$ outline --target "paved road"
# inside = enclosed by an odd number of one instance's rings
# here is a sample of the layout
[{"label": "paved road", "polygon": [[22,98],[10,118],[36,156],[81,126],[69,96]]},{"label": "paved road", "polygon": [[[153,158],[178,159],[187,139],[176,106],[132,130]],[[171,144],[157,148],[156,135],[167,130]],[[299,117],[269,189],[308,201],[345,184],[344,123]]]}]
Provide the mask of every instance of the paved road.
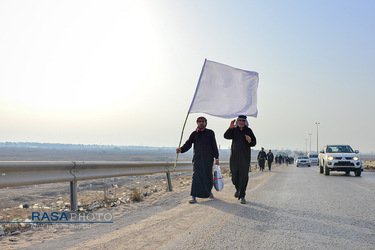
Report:
[{"label": "paved road", "polygon": [[317,166],[297,168],[293,165],[277,167],[271,172],[260,172],[256,170],[252,172],[247,192],[247,204],[243,205],[233,197],[234,189],[229,178],[225,179],[224,191],[214,192],[216,199],[198,199],[198,204],[188,204],[189,191],[173,192],[156,203],[152,206],[133,211],[117,218],[115,223],[104,227],[95,227],[88,230],[78,231],[74,234],[32,246],[28,249],[52,249],[58,247],[80,249],[239,249],[375,249],[375,172],[363,172],[361,177],[332,172],[330,176],[319,174]]},{"label": "paved road", "polygon": [[204,204],[219,210],[210,225],[205,221],[170,242],[163,248],[168,249],[303,249],[375,249],[375,172],[364,172],[362,177],[348,176],[339,172],[332,172],[330,176],[319,174],[318,167],[297,167],[289,165],[267,179],[256,188],[247,193],[248,203],[244,206],[229,200],[218,199],[214,202]]}]

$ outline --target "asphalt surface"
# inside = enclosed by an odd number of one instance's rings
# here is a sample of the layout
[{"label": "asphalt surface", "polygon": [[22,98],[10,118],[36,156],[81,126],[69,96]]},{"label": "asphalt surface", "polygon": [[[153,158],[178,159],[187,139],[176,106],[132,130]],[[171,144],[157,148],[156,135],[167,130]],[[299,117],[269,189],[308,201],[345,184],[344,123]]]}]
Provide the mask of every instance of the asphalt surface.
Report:
[{"label": "asphalt surface", "polygon": [[242,205],[233,196],[235,190],[229,178],[225,178],[224,191],[214,193],[216,199],[198,199],[198,204],[188,204],[189,191],[173,192],[153,205],[125,214],[117,219],[115,224],[79,231],[74,234],[32,246],[27,249],[52,249],[56,248],[91,249],[341,249],[375,249],[375,172],[363,172],[361,177],[355,177],[353,173],[346,175],[340,172],[331,172],[330,177],[319,173],[317,166],[297,168],[293,165],[276,167],[273,172],[252,170],[246,198],[248,204]]},{"label": "asphalt surface", "polygon": [[297,168],[293,165],[289,165],[268,178],[256,188],[247,193],[247,205],[243,205],[219,197],[213,202],[203,204],[218,209],[214,217],[209,221],[199,221],[195,227],[171,241],[162,248],[166,249],[375,249],[375,172],[363,172],[361,177],[355,177],[353,173],[346,175],[341,172],[331,172],[330,177],[319,174],[317,166]]}]

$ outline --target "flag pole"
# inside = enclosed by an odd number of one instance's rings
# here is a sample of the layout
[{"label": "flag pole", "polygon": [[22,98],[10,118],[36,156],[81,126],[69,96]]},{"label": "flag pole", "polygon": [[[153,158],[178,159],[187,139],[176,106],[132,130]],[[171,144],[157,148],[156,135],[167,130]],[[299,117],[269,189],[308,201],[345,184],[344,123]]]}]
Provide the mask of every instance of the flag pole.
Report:
[{"label": "flag pole", "polygon": [[[184,123],[183,126],[180,139],[179,143],[178,148],[180,148],[183,136],[183,134],[185,127],[189,114],[189,112],[188,112]],[[176,158],[174,166],[174,170],[176,170],[176,168],[178,157],[178,155],[180,154],[176,153]]]},{"label": "flag pole", "polygon": [[[180,148],[182,139],[183,138],[183,134],[188,117],[193,104],[198,90],[199,86],[203,73],[207,60],[206,58],[205,60],[202,69],[199,79],[197,87],[195,91],[195,93],[189,109],[185,120],[181,134],[180,140],[178,148]],[[176,170],[176,168],[178,157],[178,153],[176,156],[176,160],[174,166],[174,170]]]}]

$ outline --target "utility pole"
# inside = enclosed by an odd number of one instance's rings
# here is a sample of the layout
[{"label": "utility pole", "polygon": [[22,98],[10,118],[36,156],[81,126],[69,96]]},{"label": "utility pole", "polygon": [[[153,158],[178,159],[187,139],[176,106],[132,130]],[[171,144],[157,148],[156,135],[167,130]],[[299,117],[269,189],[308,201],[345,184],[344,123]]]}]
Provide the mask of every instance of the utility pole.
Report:
[{"label": "utility pole", "polygon": [[317,153],[319,153],[318,140],[318,125],[321,123],[319,122],[315,122],[315,123],[317,126]]},{"label": "utility pole", "polygon": [[307,143],[308,139],[305,139],[306,145],[306,157],[307,155]]},{"label": "utility pole", "polygon": [[311,155],[311,139],[312,133],[307,134],[310,136],[310,148],[309,152]]}]

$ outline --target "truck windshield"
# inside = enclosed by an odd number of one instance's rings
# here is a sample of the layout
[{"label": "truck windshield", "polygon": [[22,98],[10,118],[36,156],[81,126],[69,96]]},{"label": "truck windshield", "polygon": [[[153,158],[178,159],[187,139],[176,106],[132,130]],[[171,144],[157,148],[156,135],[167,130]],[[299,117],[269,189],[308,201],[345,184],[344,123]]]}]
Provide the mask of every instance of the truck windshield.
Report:
[{"label": "truck windshield", "polygon": [[327,152],[330,153],[352,153],[354,152],[352,148],[350,146],[340,145],[336,145],[332,146],[328,146],[327,148]]}]

